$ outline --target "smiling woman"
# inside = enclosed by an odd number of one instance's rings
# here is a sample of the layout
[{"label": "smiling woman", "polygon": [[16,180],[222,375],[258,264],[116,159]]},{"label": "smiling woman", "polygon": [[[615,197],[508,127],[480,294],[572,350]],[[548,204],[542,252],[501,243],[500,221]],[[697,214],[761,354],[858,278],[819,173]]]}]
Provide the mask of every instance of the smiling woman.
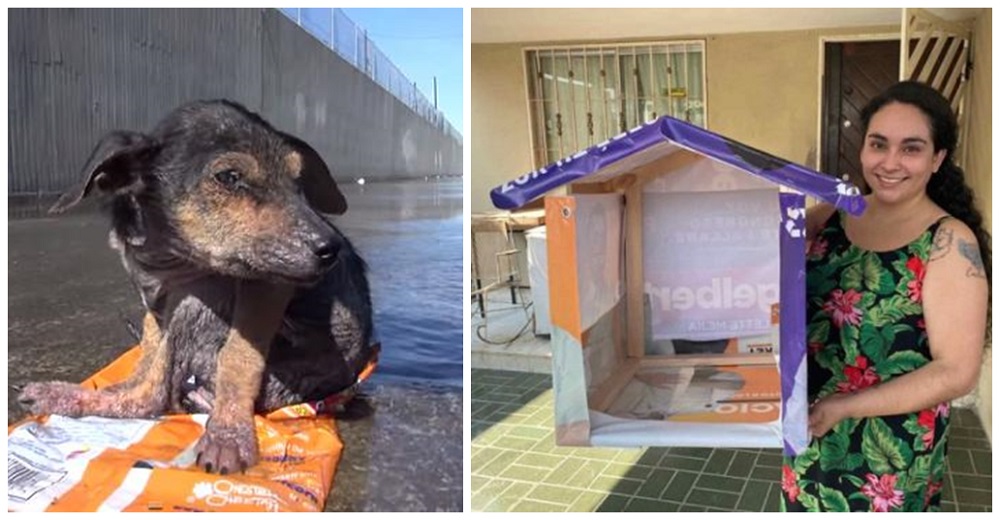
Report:
[{"label": "smiling woman", "polygon": [[936,510],[940,508],[951,400],[966,394],[976,385],[983,350],[991,276],[991,244],[961,170],[953,163],[957,124],[947,101],[931,87],[917,82],[900,82],[872,100],[862,112],[865,139],[861,157],[864,178],[872,189],[862,216],[834,215],[832,206],[817,205],[808,216],[811,244],[807,266],[809,378],[811,444],[803,454],[784,458],[782,485],[784,510]]}]

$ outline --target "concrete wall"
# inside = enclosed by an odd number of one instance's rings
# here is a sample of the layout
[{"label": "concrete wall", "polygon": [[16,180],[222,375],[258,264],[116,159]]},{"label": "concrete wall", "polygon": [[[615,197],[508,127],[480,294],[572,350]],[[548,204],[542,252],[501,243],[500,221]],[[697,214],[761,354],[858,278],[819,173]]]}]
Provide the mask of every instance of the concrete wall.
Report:
[{"label": "concrete wall", "polygon": [[115,129],[148,130],[171,109],[189,100],[227,97],[261,113],[277,127],[301,136],[322,154],[340,181],[363,176],[372,180],[462,173],[462,144],[418,115],[274,9],[13,9],[9,11],[9,195],[59,193],[78,179],[79,171],[96,141],[106,132]]}]

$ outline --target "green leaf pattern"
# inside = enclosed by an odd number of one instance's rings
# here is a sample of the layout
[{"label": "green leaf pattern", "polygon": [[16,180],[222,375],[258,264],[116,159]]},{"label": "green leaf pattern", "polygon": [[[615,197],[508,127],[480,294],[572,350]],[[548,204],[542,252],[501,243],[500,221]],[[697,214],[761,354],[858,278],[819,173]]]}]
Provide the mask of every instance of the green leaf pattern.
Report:
[{"label": "green leaf pattern", "polygon": [[[809,358],[809,392],[811,400],[850,388],[881,383],[919,369],[931,360],[924,323],[922,303],[910,299],[910,285],[917,279],[906,265],[914,256],[927,263],[936,224],[908,246],[889,252],[871,252],[851,245],[844,234],[839,217],[832,218],[820,235],[828,242],[826,257],[807,259],[807,335],[811,348]],[[796,457],[786,457],[785,463],[795,473],[798,492],[794,503],[783,493],[782,511],[869,511],[890,504],[890,510],[939,510],[944,471],[948,422],[947,412],[935,407],[933,443],[925,450],[923,436],[931,436],[930,428],[918,423],[919,412],[842,421],[823,437],[813,439],[807,450]],[[842,299],[834,300],[831,293],[839,289]]]}]

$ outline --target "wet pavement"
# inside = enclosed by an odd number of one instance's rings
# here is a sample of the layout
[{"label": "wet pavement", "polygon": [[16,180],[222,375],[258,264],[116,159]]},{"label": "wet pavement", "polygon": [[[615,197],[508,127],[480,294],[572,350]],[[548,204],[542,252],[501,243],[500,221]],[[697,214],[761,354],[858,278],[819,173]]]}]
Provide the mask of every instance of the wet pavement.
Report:
[{"label": "wet pavement", "polygon": [[[409,511],[462,510],[462,444],[461,181],[417,182],[341,186],[352,208],[337,223],[367,260],[376,311],[376,329],[384,349],[379,373],[361,389],[365,396],[350,409],[352,417],[336,421],[345,448],[326,507],[327,511]],[[8,233],[8,385],[47,380],[81,381],[136,343],[124,321],[139,324],[144,310],[115,253],[107,245],[108,219],[89,208],[53,219],[23,207],[9,210]],[[442,302],[415,315],[405,298],[423,298]],[[15,403],[16,393],[8,391],[8,424],[24,416]],[[419,248],[434,248],[433,255]],[[417,276],[426,270],[435,275]],[[416,259],[433,265],[420,266]]]}]

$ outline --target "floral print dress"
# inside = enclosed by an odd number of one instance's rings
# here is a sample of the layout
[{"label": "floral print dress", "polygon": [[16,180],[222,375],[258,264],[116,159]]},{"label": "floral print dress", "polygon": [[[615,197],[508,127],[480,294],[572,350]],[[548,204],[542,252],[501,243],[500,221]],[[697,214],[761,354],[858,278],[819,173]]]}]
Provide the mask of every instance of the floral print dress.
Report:
[{"label": "floral print dress", "polygon": [[[890,380],[927,364],[931,358],[922,307],[921,286],[939,220],[909,245],[887,252],[866,251],[848,242],[840,217],[834,215],[810,246],[807,256],[808,380],[810,402],[834,393],[849,393]],[[785,457],[782,472],[782,509],[789,511],[915,511],[939,510],[944,476],[949,407],[947,402],[925,410],[899,415],[843,420],[822,437],[813,439],[807,450],[795,457]]]}]

